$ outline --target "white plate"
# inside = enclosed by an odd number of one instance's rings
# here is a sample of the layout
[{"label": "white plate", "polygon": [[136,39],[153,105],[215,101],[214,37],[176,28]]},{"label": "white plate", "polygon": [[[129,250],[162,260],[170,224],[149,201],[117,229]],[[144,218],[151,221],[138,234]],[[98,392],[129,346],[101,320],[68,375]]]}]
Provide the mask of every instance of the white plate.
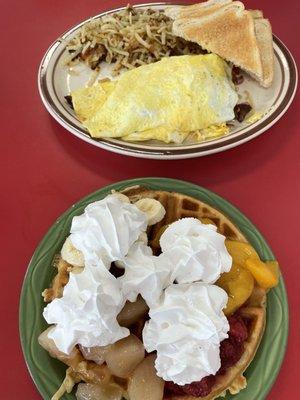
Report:
[{"label": "white plate", "polygon": [[[298,76],[295,62],[290,52],[277,37],[273,36],[275,55],[275,70],[274,81],[271,87],[267,89],[262,88],[254,80],[246,78],[239,88],[241,94],[246,90],[251,94],[255,110],[265,112],[264,117],[255,123],[246,123],[236,124],[228,135],[215,139],[199,143],[181,144],[166,144],[157,141],[139,142],[127,142],[117,139],[102,139],[98,140],[91,138],[87,131],[76,117],[73,111],[66,102],[64,97],[72,90],[84,86],[88,81],[92,73],[90,69],[82,64],[78,64],[79,75],[70,74],[68,69],[63,62],[67,55],[66,45],[87,20],[72,28],[55,41],[47,51],[40,65],[38,76],[39,91],[43,102],[48,111],[60,124],[77,137],[95,146],[118,153],[136,157],[158,159],[181,159],[201,156],[223,151],[249,141],[266,131],[285,113],[292,101],[296,91]],[[171,5],[163,3],[150,3],[137,6],[157,9],[164,9]],[[103,15],[115,12],[124,8],[124,7],[104,12],[91,18],[96,19]]]}]

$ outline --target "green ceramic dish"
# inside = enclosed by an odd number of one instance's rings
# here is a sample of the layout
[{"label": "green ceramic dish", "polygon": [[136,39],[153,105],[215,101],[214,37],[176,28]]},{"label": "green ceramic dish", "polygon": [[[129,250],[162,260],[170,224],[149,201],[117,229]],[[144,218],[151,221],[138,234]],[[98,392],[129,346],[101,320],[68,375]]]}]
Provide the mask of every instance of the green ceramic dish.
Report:
[{"label": "green ceramic dish", "polygon": [[[105,197],[112,189],[119,190],[129,186],[141,184],[156,189],[180,192],[200,199],[223,212],[238,226],[258,252],[262,259],[274,260],[274,255],[265,240],[255,227],[239,210],[217,195],[205,189],[190,183],[181,181],[161,178],[145,178],[125,181],[105,187],[86,197],[74,205],[55,222],[43,239],[33,255],[26,274],[21,294],[19,322],[21,343],[28,368],[35,383],[43,398],[49,400],[59,387],[64,377],[65,365],[50,357],[46,351],[40,347],[37,341],[38,335],[47,327],[42,315],[44,305],[41,293],[50,283],[55,273],[51,263],[54,256],[60,249],[69,231],[72,219],[74,216],[82,213],[87,204]],[[248,387],[235,396],[227,395],[225,399],[246,400],[264,400],[279,371],[285,351],[288,332],[288,304],[283,280],[281,277],[279,285],[268,294],[267,313],[267,327],[261,344],[255,358],[246,372]],[[75,394],[64,395],[64,399],[75,400]]]}]

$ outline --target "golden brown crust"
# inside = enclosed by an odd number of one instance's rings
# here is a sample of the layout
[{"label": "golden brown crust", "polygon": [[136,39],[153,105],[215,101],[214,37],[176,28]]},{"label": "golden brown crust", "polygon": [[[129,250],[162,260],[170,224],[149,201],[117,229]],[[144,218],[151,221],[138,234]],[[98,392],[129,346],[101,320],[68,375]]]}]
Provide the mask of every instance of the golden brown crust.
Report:
[{"label": "golden brown crust", "polygon": [[273,40],[271,24],[267,19],[261,18],[256,17],[254,20],[255,30],[261,58],[263,71],[263,79],[260,83],[267,88],[272,84],[274,75],[274,59]]},{"label": "golden brown crust", "polygon": [[63,289],[64,287],[67,283],[69,279],[69,270],[72,266],[65,261],[59,256],[61,255],[57,255],[55,258],[53,265],[57,269],[57,273],[53,280],[52,284],[50,288],[44,290],[42,294],[43,297],[45,302],[49,302],[57,298],[62,296]]},{"label": "golden brown crust", "polygon": [[226,0],[210,0],[205,2],[188,6],[176,6],[168,8],[165,12],[168,16],[174,20],[173,27],[173,33],[176,35],[197,43],[207,50],[214,53],[240,67],[246,71],[257,80],[264,87],[268,87],[272,84],[274,73],[274,56],[272,30],[271,26],[268,20],[264,18],[261,10],[244,10],[244,4],[238,1]]},{"label": "golden brown crust", "polygon": [[175,6],[167,8],[165,12],[167,16],[173,19],[180,18],[180,19],[187,18],[196,18],[210,15],[212,13],[220,9],[224,5],[231,3],[232,0],[211,0],[205,2],[188,6]]},{"label": "golden brown crust", "polygon": [[195,42],[205,49],[216,54],[225,59],[240,67],[244,70],[252,74],[256,79],[261,80],[263,75],[261,59],[255,32],[253,19],[250,12],[243,10],[239,7],[234,6],[234,2],[221,8],[208,16],[197,18],[190,18],[176,19],[173,24],[173,34],[180,36],[187,40]]},{"label": "golden brown crust", "polygon": [[[124,190],[123,193],[129,196],[130,199],[133,203],[142,198],[154,198],[159,201],[160,201],[166,210],[165,218],[160,222],[151,227],[148,233],[149,242],[152,247],[154,240],[157,234],[164,225],[169,224],[183,217],[192,217],[200,219],[208,218],[214,222],[218,228],[219,232],[231,240],[236,240],[242,242],[247,242],[246,238],[238,228],[226,216],[216,209],[205,203],[197,199],[183,194],[171,192],[153,190],[140,186],[136,186]],[[155,247],[153,250],[157,250]]]}]

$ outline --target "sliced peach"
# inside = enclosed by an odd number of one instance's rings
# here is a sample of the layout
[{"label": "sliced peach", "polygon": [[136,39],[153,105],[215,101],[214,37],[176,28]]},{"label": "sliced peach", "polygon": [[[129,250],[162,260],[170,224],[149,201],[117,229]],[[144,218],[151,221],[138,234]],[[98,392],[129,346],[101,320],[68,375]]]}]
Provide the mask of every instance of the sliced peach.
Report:
[{"label": "sliced peach", "polygon": [[248,258],[245,262],[245,268],[252,274],[258,285],[265,289],[272,288],[278,284],[279,276],[279,272],[278,263],[270,262],[265,263],[258,259],[252,258]]},{"label": "sliced peach", "polygon": [[225,315],[230,315],[233,313],[245,303],[250,296],[253,290],[254,284],[254,280],[251,273],[242,267],[237,264],[233,264],[231,270],[227,273],[223,273],[219,279],[216,284],[221,287],[227,292],[228,296],[228,302],[226,307],[224,310]]},{"label": "sliced peach", "polygon": [[151,354],[141,362],[133,372],[129,379],[128,389],[128,393],[130,400],[162,400],[164,392],[164,381],[157,376],[154,364],[156,356],[155,354]]},{"label": "sliced peach", "polygon": [[265,261],[266,266],[270,269],[277,278],[279,282],[279,280],[280,272],[279,263],[276,261]]},{"label": "sliced peach", "polygon": [[243,266],[246,260],[251,257],[252,258],[259,259],[259,257],[256,251],[250,244],[237,241],[226,240],[225,243],[227,249],[229,253],[232,257],[233,258],[233,262]]}]

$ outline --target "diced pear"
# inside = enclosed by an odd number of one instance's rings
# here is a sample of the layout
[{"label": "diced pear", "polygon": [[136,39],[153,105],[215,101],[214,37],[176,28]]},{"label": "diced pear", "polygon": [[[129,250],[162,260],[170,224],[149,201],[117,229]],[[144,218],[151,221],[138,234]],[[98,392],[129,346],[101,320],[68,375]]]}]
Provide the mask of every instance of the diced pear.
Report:
[{"label": "diced pear", "polygon": [[80,383],[77,388],[76,395],[76,400],[121,400],[123,396],[123,390],[120,386],[115,383],[110,383],[104,386],[95,384],[85,383]]},{"label": "diced pear", "polygon": [[100,365],[104,363],[105,361],[105,357],[110,348],[110,345],[106,346],[105,346],[86,347],[79,345],[80,350],[82,354],[86,360],[94,361],[96,364]]},{"label": "diced pear", "polygon": [[133,372],[129,379],[128,393],[130,400],[162,400],[164,392],[164,381],[157,376],[154,364],[156,356],[157,355],[151,354],[142,361]]},{"label": "diced pear", "polygon": [[111,373],[108,368],[106,364],[99,365],[91,361],[84,360],[79,363],[76,367],[76,373],[81,379],[82,380],[88,383],[94,383],[100,385],[104,385],[108,384],[111,380]]},{"label": "diced pear", "polygon": [[55,327],[51,326],[50,327],[45,330],[45,331],[41,333],[38,339],[39,344],[47,351],[48,351],[51,356],[61,361],[67,365],[72,367],[76,367],[77,364],[83,360],[83,358],[79,350],[75,347],[74,347],[69,355],[62,352],[58,350],[56,346],[54,341],[48,337],[49,332]]},{"label": "diced pear", "polygon": [[127,378],[136,367],[144,358],[145,354],[145,350],[143,344],[135,335],[132,334],[127,337],[120,340],[111,346],[105,357],[106,362],[109,369],[112,374],[118,377]]},{"label": "diced pear", "polygon": [[134,302],[126,301],[125,305],[119,314],[117,318],[118,321],[121,326],[128,327],[139,320],[144,316],[146,315],[149,309],[146,303],[142,297],[138,296],[137,300]]}]

